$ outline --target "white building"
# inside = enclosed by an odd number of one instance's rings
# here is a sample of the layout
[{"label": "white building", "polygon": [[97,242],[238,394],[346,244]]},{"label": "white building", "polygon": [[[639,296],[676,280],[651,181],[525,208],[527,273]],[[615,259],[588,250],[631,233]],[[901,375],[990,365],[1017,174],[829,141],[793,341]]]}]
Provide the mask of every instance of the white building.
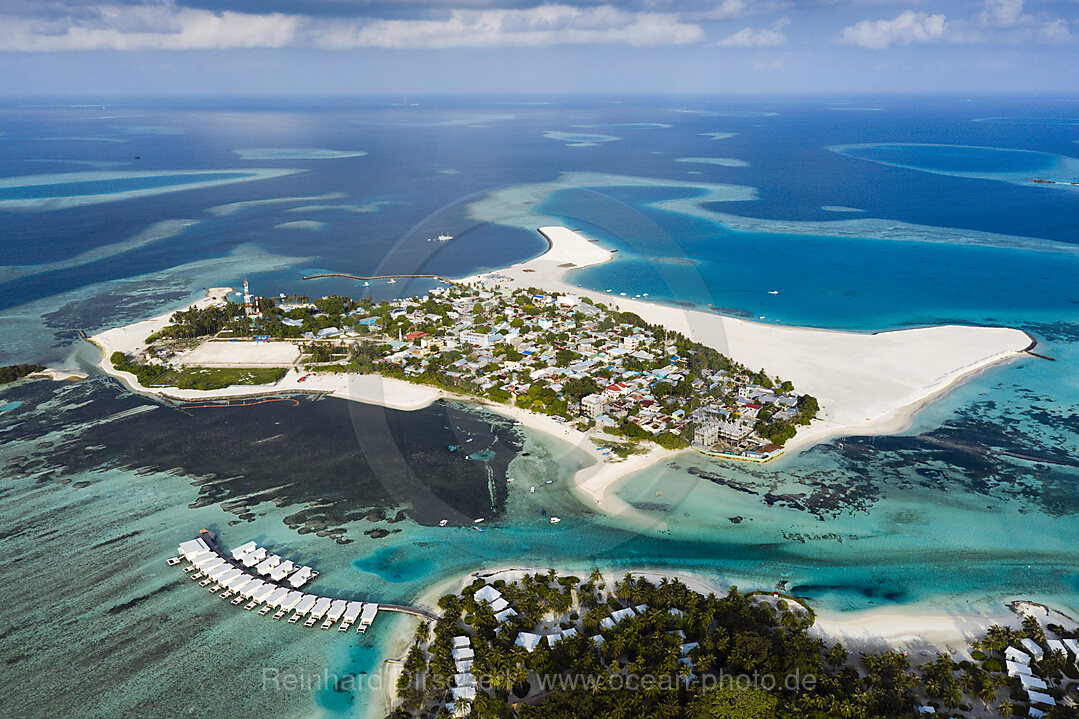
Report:
[{"label": "white building", "polygon": [[581,405],[582,415],[593,419],[604,413],[605,409],[606,401],[602,394],[591,394],[581,399]]}]

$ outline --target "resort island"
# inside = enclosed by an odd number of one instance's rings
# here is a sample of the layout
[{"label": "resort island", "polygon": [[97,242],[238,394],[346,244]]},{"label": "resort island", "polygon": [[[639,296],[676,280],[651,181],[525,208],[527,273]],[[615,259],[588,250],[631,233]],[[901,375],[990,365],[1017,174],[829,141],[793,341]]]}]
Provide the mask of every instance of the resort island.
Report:
[{"label": "resort island", "polygon": [[[203,529],[167,561],[211,594],[249,613],[310,630],[365,633],[384,612],[401,613],[419,619],[400,661],[388,662],[382,682],[392,688],[385,710],[390,719],[517,716],[543,718],[657,716],[696,719],[895,718],[929,714],[957,717],[1079,717],[1073,694],[1079,681],[1079,638],[1074,620],[1033,602],[1012,602],[1007,615],[981,618],[984,625],[967,633],[950,633],[944,643],[923,639],[919,651],[909,651],[909,637],[897,642],[855,636],[846,646],[802,599],[778,592],[722,590],[709,581],[628,572],[619,580],[594,568],[585,580],[550,569],[500,569],[463,577],[458,591],[441,594],[435,586],[420,600],[437,609],[340,598],[305,586],[320,574],[250,541],[225,551],[214,532]],[[271,671],[269,687],[280,680]]]},{"label": "resort island", "polygon": [[686,717],[693,719],[857,718],[938,715],[958,717],[1079,717],[1072,694],[1079,676],[1075,623],[1034,604],[1014,603],[1012,617],[938,651],[909,652],[884,645],[850,647],[821,635],[813,609],[798,599],[775,592],[741,592],[734,586],[721,593],[665,577],[657,580],[628,572],[620,581],[595,569],[585,580],[551,571],[502,570],[470,577],[460,591],[437,599],[441,614],[436,623],[420,622],[396,680],[397,700],[389,719],[520,716],[548,719],[582,717]]}]

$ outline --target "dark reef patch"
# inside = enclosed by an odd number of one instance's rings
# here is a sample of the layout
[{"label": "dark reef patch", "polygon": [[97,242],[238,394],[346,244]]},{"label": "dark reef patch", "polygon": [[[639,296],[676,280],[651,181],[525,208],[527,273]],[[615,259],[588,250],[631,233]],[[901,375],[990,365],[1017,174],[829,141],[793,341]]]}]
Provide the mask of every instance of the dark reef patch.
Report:
[{"label": "dark reef patch", "polygon": [[[442,402],[417,412],[403,412],[341,400],[300,397],[300,405],[276,402],[244,407],[188,409],[127,392],[109,378],[97,377],[77,384],[29,383],[4,394],[36,410],[21,413],[17,422],[0,418],[0,442],[10,438],[26,446],[20,458],[0,469],[0,477],[34,477],[37,482],[67,481],[78,473],[119,467],[147,477],[163,473],[183,476],[200,491],[194,507],[216,503],[243,520],[256,518],[262,501],[297,509],[284,520],[297,529],[347,542],[342,524],[359,520],[397,522],[408,518],[430,525],[444,518],[463,526],[477,516],[498,517],[503,510],[506,494],[505,469],[520,449],[521,438],[509,420],[462,405]],[[467,442],[486,458],[482,462],[446,448]],[[285,433],[288,437],[270,443],[261,440]],[[102,448],[88,454],[87,445]]]}]

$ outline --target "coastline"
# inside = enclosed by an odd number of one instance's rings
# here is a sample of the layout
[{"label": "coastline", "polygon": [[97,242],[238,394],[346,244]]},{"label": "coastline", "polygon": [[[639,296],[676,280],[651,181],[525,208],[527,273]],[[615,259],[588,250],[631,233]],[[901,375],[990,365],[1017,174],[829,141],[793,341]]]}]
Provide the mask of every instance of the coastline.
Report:
[{"label": "coastline", "polygon": [[[829,642],[840,642],[850,651],[879,651],[894,649],[910,652],[922,651],[966,654],[969,642],[994,624],[1020,629],[1024,615],[1037,616],[1042,623],[1051,622],[1070,627],[1078,626],[1076,620],[1031,600],[1016,599],[985,608],[925,609],[913,607],[883,607],[850,612],[823,609],[810,605],[815,615],[815,622],[809,631],[810,635]],[[517,581],[525,574],[546,573],[549,568],[523,565],[507,565],[489,568],[446,579],[430,586],[416,601],[421,605],[436,605],[439,597],[448,592],[458,592],[480,577],[489,583],[499,580]],[[654,584],[665,578],[678,580],[697,593],[723,595],[730,589],[709,577],[693,572],[673,572],[655,569],[630,569],[616,573],[600,570],[608,586],[621,579],[626,573],[646,579]],[[771,601],[771,594],[761,594],[762,599]]]},{"label": "coastline", "polygon": [[570,271],[611,261],[614,255],[573,230],[562,227],[538,228],[549,244],[548,252],[510,267],[464,278],[460,281],[515,287],[530,286],[577,295],[622,311],[635,313],[648,322],[672,329],[724,353],[752,369],[759,367],[793,382],[798,392],[816,396],[822,408],[821,416],[786,444],[786,456],[838,436],[898,433],[908,428],[919,410],[974,375],[996,365],[1021,357],[1032,343],[1028,333],[1010,328],[945,325],[868,334],[811,328],[769,325],[695,309],[684,309],[587,289],[569,283],[566,276]]},{"label": "coastline", "polygon": [[[1032,344],[1026,332],[1008,328],[945,325],[870,334],[762,324],[700,310],[678,308],[578,287],[567,282],[567,272],[611,261],[614,254],[566,227],[543,227],[538,230],[548,243],[548,249],[535,258],[501,269],[460,278],[457,282],[516,288],[531,286],[579,296],[637,315],[717,349],[751,368],[761,367],[794,383],[798,391],[816,396],[823,412],[785,445],[785,457],[838,436],[900,433],[910,427],[917,412],[971,377],[995,365],[1019,358]],[[687,450],[665,450],[658,447],[618,462],[609,462],[587,435],[548,416],[404,381],[375,375],[317,374],[305,378],[295,365],[277,384],[261,386],[239,385],[217,390],[186,390],[143,387],[132,374],[115,369],[109,359],[113,351],[140,352],[145,346],[145,338],[168,324],[172,312],[86,338],[102,350],[101,368],[136,391],[176,401],[210,401],[270,394],[315,393],[406,411],[422,409],[443,398],[481,406],[537,431],[569,442],[592,458],[594,463],[579,470],[573,478],[573,493],[586,504],[627,519],[636,512],[613,493],[626,477]],[[188,306],[199,307],[224,300],[233,288],[209,288],[206,297]]]}]

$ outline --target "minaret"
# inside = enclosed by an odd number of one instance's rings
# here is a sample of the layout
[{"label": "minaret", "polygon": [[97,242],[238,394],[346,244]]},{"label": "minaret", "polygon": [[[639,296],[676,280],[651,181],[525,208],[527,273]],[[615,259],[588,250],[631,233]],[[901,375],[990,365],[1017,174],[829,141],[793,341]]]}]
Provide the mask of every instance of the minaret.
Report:
[{"label": "minaret", "polygon": [[252,302],[249,290],[248,280],[245,278],[243,282],[243,292],[245,309],[250,310]]}]

